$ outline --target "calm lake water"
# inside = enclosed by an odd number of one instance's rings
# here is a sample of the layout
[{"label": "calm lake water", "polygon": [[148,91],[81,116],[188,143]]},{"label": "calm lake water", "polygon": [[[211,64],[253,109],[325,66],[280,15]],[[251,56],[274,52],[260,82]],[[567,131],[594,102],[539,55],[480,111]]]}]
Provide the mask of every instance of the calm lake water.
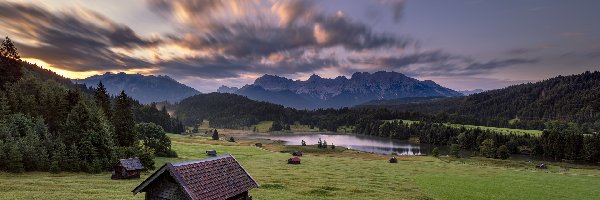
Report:
[{"label": "calm lake water", "polygon": [[424,145],[412,143],[407,140],[394,140],[386,138],[362,135],[336,134],[313,134],[276,135],[264,136],[247,136],[253,139],[259,138],[283,141],[285,145],[301,145],[301,141],[304,140],[307,145],[316,145],[319,139],[326,141],[328,145],[333,144],[337,146],[342,146],[350,149],[381,154],[389,154],[396,153],[399,155],[417,155],[428,154],[430,149],[433,148],[428,145]]}]

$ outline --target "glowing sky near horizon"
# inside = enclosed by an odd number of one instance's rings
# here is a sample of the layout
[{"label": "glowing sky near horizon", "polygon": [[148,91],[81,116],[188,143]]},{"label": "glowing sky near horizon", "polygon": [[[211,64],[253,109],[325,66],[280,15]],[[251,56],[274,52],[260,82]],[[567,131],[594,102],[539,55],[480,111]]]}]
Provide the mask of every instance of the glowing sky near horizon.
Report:
[{"label": "glowing sky near horizon", "polygon": [[82,78],[107,72],[118,72],[168,75],[203,92],[215,91],[220,85],[242,86],[267,73],[295,79],[307,79],[312,73],[328,78],[351,75],[355,72],[397,71],[422,80],[429,79],[456,90],[471,89],[494,89],[513,84],[541,80],[555,76],[581,73],[587,70],[600,70],[600,27],[596,24],[600,17],[600,2],[591,0],[560,1],[556,0],[512,0],[502,1],[480,0],[437,1],[429,0],[384,0],[362,1],[358,0],[304,1],[282,0],[218,1],[210,0],[144,0],[122,1],[22,0],[0,2],[0,35],[12,37],[24,59],[70,78]]}]

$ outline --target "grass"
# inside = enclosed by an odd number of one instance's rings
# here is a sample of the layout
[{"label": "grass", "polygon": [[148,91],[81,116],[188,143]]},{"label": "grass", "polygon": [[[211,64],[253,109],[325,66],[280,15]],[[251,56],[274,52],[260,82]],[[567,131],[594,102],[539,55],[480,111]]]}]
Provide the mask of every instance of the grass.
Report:
[{"label": "grass", "polygon": [[[518,129],[504,128],[492,127],[484,126],[466,125],[460,124],[444,123],[444,125],[445,125],[457,128],[464,127],[468,129],[474,129],[478,128],[484,130],[488,130],[506,134],[514,134],[518,135],[525,134],[529,134],[533,136],[538,136],[542,134],[542,130],[532,130]],[[419,122],[420,121],[408,120],[399,119],[397,120],[402,120],[402,122],[408,125]],[[389,122],[396,121],[394,120],[385,120],[383,121]]]},{"label": "grass", "polygon": [[517,134],[515,135],[528,134],[534,136],[538,136],[542,134],[542,130],[534,130],[516,129],[506,128],[490,127],[484,126],[466,125],[456,124],[444,123],[447,125],[454,127],[464,127],[468,129],[474,129],[478,128],[484,130],[488,130],[502,133],[507,134]]},{"label": "grass", "polygon": [[260,122],[256,125],[254,125],[258,131],[259,132],[268,132],[271,127],[272,127],[273,121],[262,121]]},{"label": "grass", "polygon": [[[265,149],[256,148],[251,145],[257,141],[241,141],[233,143],[224,141],[213,141],[204,136],[189,136],[171,135],[173,148],[181,158],[156,158],[157,167],[167,162],[192,160],[206,158],[204,151],[208,149],[216,149],[219,155],[233,154],[245,168],[259,183],[262,187],[251,190],[251,194],[256,200],[265,199],[596,199],[600,194],[600,171],[595,167],[579,168],[573,165],[569,171],[561,171],[559,166],[551,165],[549,170],[542,171],[532,168],[534,164],[521,161],[504,161],[481,158],[461,159],[439,158],[419,156],[399,156],[399,163],[391,164],[387,162],[388,156],[346,150],[340,147],[321,151],[313,147],[283,146],[276,142],[264,143]],[[0,173],[0,199],[143,199],[143,193],[133,196],[130,191],[151,173],[144,173],[141,180],[110,180],[110,172],[98,174],[68,173],[53,174],[44,172],[29,172],[21,174]],[[292,156],[288,152],[296,149],[305,151],[301,165],[287,165],[286,160]]]}]

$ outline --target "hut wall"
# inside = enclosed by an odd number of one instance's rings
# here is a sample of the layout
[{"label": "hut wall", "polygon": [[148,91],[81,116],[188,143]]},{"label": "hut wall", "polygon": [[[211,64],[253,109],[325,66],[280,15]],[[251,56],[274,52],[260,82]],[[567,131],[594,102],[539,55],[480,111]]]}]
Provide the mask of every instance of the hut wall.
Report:
[{"label": "hut wall", "polygon": [[145,194],[145,199],[150,200],[177,200],[188,199],[177,183],[168,175],[163,175],[155,180]]}]

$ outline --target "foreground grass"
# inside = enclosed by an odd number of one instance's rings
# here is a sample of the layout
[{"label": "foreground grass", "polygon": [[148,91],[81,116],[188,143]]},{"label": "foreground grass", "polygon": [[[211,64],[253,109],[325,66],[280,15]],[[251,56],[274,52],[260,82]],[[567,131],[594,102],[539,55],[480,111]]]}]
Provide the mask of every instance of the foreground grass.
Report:
[{"label": "foreground grass", "polygon": [[[331,150],[322,153],[309,147],[283,146],[276,143],[265,143],[265,150],[251,146],[254,141],[241,141],[234,143],[223,141],[212,141],[204,137],[173,136],[173,147],[181,158],[156,158],[157,168],[167,162],[201,159],[206,158],[204,151],[208,149],[216,149],[219,155],[233,154],[262,187],[251,190],[251,195],[256,199],[535,199],[596,199],[600,194],[600,169],[572,169],[563,173],[554,165],[547,171],[541,171],[531,168],[532,165],[517,161],[499,161],[480,158],[468,159],[455,159],[414,156],[402,156],[397,164],[387,163],[388,156],[377,155],[341,149]],[[110,180],[110,173],[93,174],[75,173],[66,173],[54,174],[42,172],[19,174],[0,173],[0,199],[143,199],[143,195],[133,196],[130,191],[151,173],[145,173],[139,180]],[[292,156],[288,153],[281,153],[277,151],[291,151],[301,147],[307,153],[303,156],[301,165],[286,165],[286,160]]]}]

